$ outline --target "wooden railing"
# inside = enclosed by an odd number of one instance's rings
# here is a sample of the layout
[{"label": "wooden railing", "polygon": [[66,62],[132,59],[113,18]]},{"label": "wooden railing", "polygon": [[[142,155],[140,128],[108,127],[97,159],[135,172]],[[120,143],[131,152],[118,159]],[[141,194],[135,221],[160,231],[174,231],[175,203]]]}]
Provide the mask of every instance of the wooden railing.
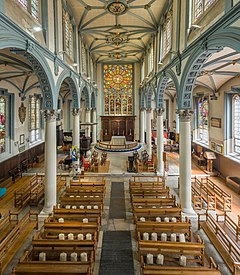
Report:
[{"label": "wooden railing", "polygon": [[124,149],[130,149],[135,148],[138,144],[138,142],[128,143],[130,144],[116,145],[110,144],[108,143],[100,142],[99,141],[98,146],[105,149],[113,149],[117,150]]}]

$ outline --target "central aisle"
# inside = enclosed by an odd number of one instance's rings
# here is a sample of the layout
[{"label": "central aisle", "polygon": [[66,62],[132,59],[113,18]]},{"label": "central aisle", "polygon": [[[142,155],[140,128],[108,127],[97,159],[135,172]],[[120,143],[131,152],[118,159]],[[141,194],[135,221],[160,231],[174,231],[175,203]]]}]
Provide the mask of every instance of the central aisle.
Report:
[{"label": "central aisle", "polygon": [[[103,232],[102,250],[101,254],[100,267],[99,275],[124,275],[122,274],[134,275],[133,253],[132,244],[132,240],[131,231],[116,230],[116,228],[112,228],[115,230],[107,230]],[[126,222],[126,209],[125,205],[124,184],[123,182],[112,182],[111,187],[111,192],[109,208],[109,214],[108,218],[113,220],[113,224],[117,223],[118,221],[123,223]]]}]

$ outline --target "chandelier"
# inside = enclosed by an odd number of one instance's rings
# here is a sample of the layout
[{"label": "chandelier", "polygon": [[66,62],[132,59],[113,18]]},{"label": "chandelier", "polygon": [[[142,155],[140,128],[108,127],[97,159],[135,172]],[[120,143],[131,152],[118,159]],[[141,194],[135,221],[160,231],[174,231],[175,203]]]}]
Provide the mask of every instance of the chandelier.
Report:
[{"label": "chandelier", "polygon": [[107,5],[106,7],[108,11],[114,15],[120,15],[124,14],[127,10],[128,9],[128,5],[127,5],[126,1],[122,0],[110,0]]},{"label": "chandelier", "polygon": [[124,33],[114,33],[112,34],[111,34],[107,36],[106,37],[106,42],[108,43],[112,43],[116,46],[119,46],[120,44],[128,42],[128,40],[129,40],[127,35]]}]

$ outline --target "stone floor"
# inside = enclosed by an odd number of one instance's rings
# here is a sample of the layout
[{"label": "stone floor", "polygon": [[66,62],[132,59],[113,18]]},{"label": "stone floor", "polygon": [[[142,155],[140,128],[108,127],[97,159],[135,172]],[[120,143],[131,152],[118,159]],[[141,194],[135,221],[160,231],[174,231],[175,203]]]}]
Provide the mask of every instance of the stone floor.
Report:
[{"label": "stone floor", "polygon": [[[135,225],[133,224],[132,211],[130,203],[129,188],[128,182],[132,174],[126,172],[126,166],[127,156],[133,154],[129,153],[108,153],[108,157],[110,160],[110,173],[106,177],[106,194],[101,228],[100,233],[94,270],[94,275],[99,275],[99,270],[101,258],[103,234],[106,231],[129,231],[132,238],[132,245],[134,268],[134,274],[136,275],[140,274],[140,265],[137,259],[137,246],[135,234]],[[109,211],[111,195],[111,182],[124,182],[124,195],[126,214],[126,218],[109,218]],[[192,219],[192,226],[194,233],[199,234],[205,242],[206,248],[206,254],[213,257],[220,268],[222,274],[227,275],[232,273],[227,268],[222,259],[212,245],[202,230],[197,230],[197,223],[196,219]],[[178,197],[178,155],[175,153],[168,153],[169,168],[167,180],[167,184],[170,188],[172,193]],[[239,211],[240,199],[239,195],[236,194],[225,185],[223,180],[218,179],[219,184],[230,193],[233,195],[233,210],[231,215],[235,220]],[[6,275],[10,275],[13,266],[17,264],[18,259],[23,252],[31,243],[31,237],[30,235],[20,252],[19,250],[14,259],[7,269],[3,274]],[[192,174],[197,175],[201,175],[205,173],[202,171],[193,164]],[[42,168],[39,164],[39,169],[43,169]],[[108,265],[111,265],[110,261]]]}]

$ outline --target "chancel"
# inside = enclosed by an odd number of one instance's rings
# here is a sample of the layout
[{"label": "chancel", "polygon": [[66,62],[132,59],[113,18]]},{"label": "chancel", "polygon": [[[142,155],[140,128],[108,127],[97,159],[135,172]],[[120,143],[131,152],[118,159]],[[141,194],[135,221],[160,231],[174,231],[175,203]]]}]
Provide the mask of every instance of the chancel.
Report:
[{"label": "chancel", "polygon": [[234,0],[0,0],[0,273],[16,275],[51,274],[83,274],[88,275],[149,274],[240,274],[240,205],[240,33],[240,0]]}]

